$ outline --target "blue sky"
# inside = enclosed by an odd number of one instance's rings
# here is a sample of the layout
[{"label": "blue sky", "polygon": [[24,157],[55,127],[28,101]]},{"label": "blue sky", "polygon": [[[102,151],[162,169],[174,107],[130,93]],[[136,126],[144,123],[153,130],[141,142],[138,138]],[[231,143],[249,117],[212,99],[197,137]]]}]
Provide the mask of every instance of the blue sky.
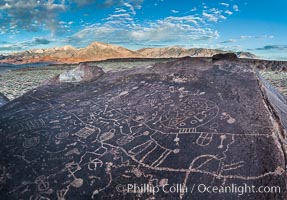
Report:
[{"label": "blue sky", "polygon": [[197,0],[0,0],[0,53],[4,54],[31,49],[71,45],[75,47],[84,47],[95,41],[103,42],[118,45],[132,49],[137,49],[149,47],[182,46],[188,48],[199,47],[238,51],[248,51],[264,58],[283,60],[287,59],[287,17],[286,13],[287,7],[287,0],[264,1],[254,0],[207,0],[203,1]]}]

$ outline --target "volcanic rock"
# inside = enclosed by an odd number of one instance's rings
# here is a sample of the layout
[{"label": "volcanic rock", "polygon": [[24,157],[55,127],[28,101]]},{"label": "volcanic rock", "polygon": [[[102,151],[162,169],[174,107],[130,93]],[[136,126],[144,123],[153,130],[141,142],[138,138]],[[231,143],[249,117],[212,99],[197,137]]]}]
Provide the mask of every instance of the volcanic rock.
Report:
[{"label": "volcanic rock", "polygon": [[212,59],[213,61],[222,60],[232,60],[230,61],[238,59],[237,55],[234,53],[219,53],[221,54],[217,54],[213,56],[212,55]]},{"label": "volcanic rock", "polygon": [[[1,171],[0,192],[1,199],[155,199],[226,199],[283,200],[287,198],[286,179],[286,99],[261,78],[248,63],[237,60],[223,60],[214,63],[211,59],[185,58],[170,62],[156,64],[152,67],[146,67],[117,72],[108,72],[102,75],[95,81],[76,85],[68,83],[44,85],[30,92],[0,108],[0,134],[1,138],[0,153],[0,167]],[[271,188],[276,186],[277,192],[267,193],[253,192],[247,188]]]},{"label": "volcanic rock", "polygon": [[100,68],[96,66],[90,66],[86,64],[80,64],[77,68],[70,70],[67,71],[63,73],[58,76],[58,80],[60,83],[69,82],[79,83],[82,82],[88,82],[93,81],[97,79],[102,75],[104,74],[104,71]]},{"label": "volcanic rock", "polygon": [[1,93],[0,94],[0,107],[4,105],[9,102],[9,100],[6,96]]}]

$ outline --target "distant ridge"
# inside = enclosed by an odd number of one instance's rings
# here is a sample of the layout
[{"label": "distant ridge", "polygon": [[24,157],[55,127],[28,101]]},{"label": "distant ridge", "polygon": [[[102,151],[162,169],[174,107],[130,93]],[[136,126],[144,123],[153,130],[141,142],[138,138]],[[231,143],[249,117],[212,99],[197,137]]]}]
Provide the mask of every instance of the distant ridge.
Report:
[{"label": "distant ridge", "polygon": [[[220,50],[216,49],[194,48],[186,49],[188,48],[179,47],[151,48],[145,48],[138,50],[134,51],[118,46],[104,43],[100,42],[95,42],[84,48],[75,48],[71,46],[56,47],[52,48],[42,49],[35,49],[11,54],[7,56],[0,56],[0,64],[22,64],[42,62],[61,63],[75,63],[91,61],[95,61],[118,58],[176,58],[189,56],[192,57],[211,57],[216,54],[223,53],[227,53],[227,51]],[[236,52],[236,55],[240,58],[256,58],[255,55],[248,52]]]}]

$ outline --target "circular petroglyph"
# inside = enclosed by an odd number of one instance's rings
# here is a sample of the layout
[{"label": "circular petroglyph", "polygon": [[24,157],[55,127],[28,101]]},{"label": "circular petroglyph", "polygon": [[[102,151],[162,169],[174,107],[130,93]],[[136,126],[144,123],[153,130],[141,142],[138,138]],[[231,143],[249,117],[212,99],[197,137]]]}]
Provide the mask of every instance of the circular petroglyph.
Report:
[{"label": "circular petroglyph", "polygon": [[173,150],[174,155],[175,154],[178,154],[180,151],[180,149],[177,149]]},{"label": "circular petroglyph", "polygon": [[180,128],[184,127],[189,128],[197,128],[202,126],[208,123],[217,117],[219,110],[218,106],[212,101],[206,99],[200,98],[189,97],[179,104],[171,108],[168,113],[165,114],[160,121],[162,125],[166,127],[173,128]]},{"label": "circular petroglyph", "polygon": [[280,166],[276,168],[275,173],[275,174],[280,175],[281,175],[286,171],[281,167]]},{"label": "circular petroglyph", "polygon": [[145,131],[143,134],[143,135],[147,135],[146,136],[150,134],[150,132],[149,131]]},{"label": "circular petroglyph", "polygon": [[82,181],[84,180],[80,178],[76,178],[71,184],[71,186],[76,187],[74,188],[78,188],[82,186],[84,181]]},{"label": "circular petroglyph", "polygon": [[57,139],[61,139],[60,140],[65,138],[69,136],[69,133],[67,132],[62,132],[55,135],[56,140]]}]

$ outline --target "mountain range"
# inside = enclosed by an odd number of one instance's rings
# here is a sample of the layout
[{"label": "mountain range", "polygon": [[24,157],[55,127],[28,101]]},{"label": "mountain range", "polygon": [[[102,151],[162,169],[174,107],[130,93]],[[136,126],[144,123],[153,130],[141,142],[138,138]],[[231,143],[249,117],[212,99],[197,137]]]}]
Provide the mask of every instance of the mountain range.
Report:
[{"label": "mountain range", "polygon": [[[29,50],[21,52],[14,53],[6,56],[0,56],[0,64],[22,64],[43,62],[54,63],[76,63],[90,61],[96,61],[117,58],[176,58],[189,56],[194,57],[211,57],[216,54],[221,53],[226,53],[227,51],[220,50],[216,49],[194,48],[189,49],[175,46],[171,47],[159,48],[147,48],[141,49],[134,51],[129,49],[114,45],[104,43],[100,42],[95,42],[84,48],[75,48],[71,46],[56,47],[52,48],[42,49],[37,49]],[[255,55],[248,52],[236,52],[237,56],[241,58],[256,58]]]}]

